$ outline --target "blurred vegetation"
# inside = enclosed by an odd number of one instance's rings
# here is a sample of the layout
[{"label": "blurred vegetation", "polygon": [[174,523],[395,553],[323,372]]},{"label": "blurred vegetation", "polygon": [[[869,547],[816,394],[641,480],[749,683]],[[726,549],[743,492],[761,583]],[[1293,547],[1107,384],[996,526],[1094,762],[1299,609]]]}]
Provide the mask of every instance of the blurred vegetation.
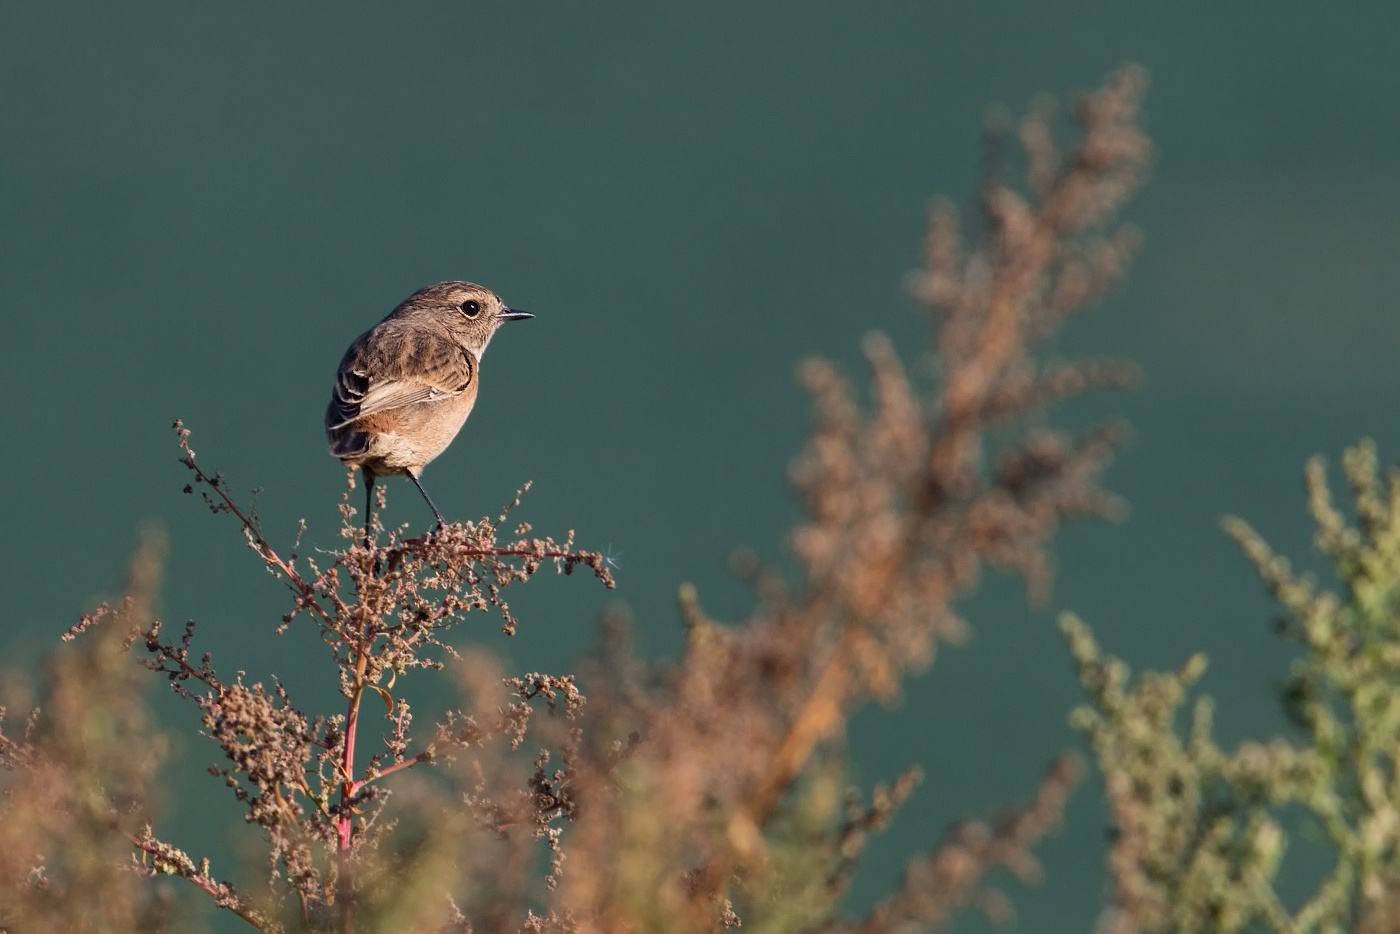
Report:
[{"label": "blurred vegetation", "polygon": [[[112,618],[83,642],[53,653],[43,674],[43,693],[35,707],[23,679],[13,673],[4,679],[5,707],[0,709],[0,791],[0,928],[16,933],[33,931],[132,932],[164,929],[175,906],[169,886],[140,884],[140,864],[132,845],[149,821],[160,792],[150,784],[167,748],[146,707],[143,673],[128,654],[127,629],[150,625],[159,577],[162,545],[149,535],[132,560],[129,594],[116,608],[105,606],[95,614]],[[16,708],[27,713],[17,718],[10,714]]]},{"label": "blurred vegetation", "polygon": [[[1223,525],[1244,551],[1285,613],[1278,632],[1301,650],[1281,684],[1280,700],[1301,737],[1246,742],[1228,753],[1211,739],[1213,704],[1206,696],[1196,699],[1187,725],[1179,723],[1190,688],[1206,668],[1200,655],[1174,673],[1147,673],[1132,681],[1126,664],[1101,652],[1083,623],[1069,615],[1062,622],[1090,702],[1073,715],[1096,754],[1115,827],[1110,856],[1114,906],[1104,930],[1205,932],[1265,929],[1284,932],[1394,931],[1400,921],[1400,668],[1400,469],[1380,475],[1375,447],[1368,441],[1347,452],[1342,463],[1351,494],[1351,518],[1334,505],[1321,459],[1313,459],[1306,471],[1309,506],[1317,528],[1315,549],[1328,560],[1341,589],[1327,591],[1313,577],[1296,574],[1244,520],[1228,517]],[[1289,839],[1301,833],[1329,849],[1332,865],[1310,893],[1280,892],[1275,884]]]},{"label": "blurred vegetation", "polygon": [[[1049,587],[1054,532],[1069,518],[1112,518],[1122,506],[1098,481],[1124,433],[1112,422],[1076,436],[1047,427],[1046,411],[1086,390],[1129,386],[1135,371],[1119,361],[1050,361],[1041,354],[1055,328],[1116,285],[1137,239],[1116,214],[1147,173],[1152,151],[1138,124],[1144,75],[1129,67],[1068,108],[1076,131],[1068,146],[1060,112],[1043,100],[1018,125],[988,121],[984,181],[971,225],[945,201],[933,204],[923,269],[910,276],[910,292],[928,314],[931,366],[908,366],[884,336],[866,339],[869,380],[860,388],[826,361],[807,361],[800,373],[814,400],[813,429],[790,474],[804,513],[789,542],[798,571],[787,575],[741,554],[734,567],[753,590],[753,609],[739,621],[711,620],[693,587],[679,591],[685,642],[678,659],[655,663],[635,656],[622,610],[604,619],[600,646],[570,674],[506,673],[488,652],[456,648],[451,629],[473,613],[496,612],[507,636],[521,626],[505,597],[542,570],[583,571],[611,587],[609,560],[513,519],[521,507],[417,537],[371,522],[363,539],[348,488],[341,507],[345,548],[319,557],[273,546],[222,476],[199,463],[184,425],[175,424],[192,492],[237,528],[260,566],[288,586],[290,605],[279,627],[312,626],[327,648],[322,670],[345,702],[337,710],[306,710],[277,678],[222,674],[190,623],[172,638],[152,612],[159,561],[153,543],[137,553],[127,598],[82,618],[52,657],[36,707],[16,675],[4,681],[11,715],[0,730],[0,930],[9,931],[192,931],[203,899],[262,931],[618,932],[747,930],[873,934],[940,929],[964,909],[1011,920],[1012,899],[986,882],[992,869],[1037,879],[1034,845],[1055,827],[1083,767],[1073,754],[1053,762],[1026,802],[988,821],[966,820],[909,861],[902,882],[862,918],[847,915],[842,900],[870,835],[886,827],[919,784],[918,768],[868,791],[852,784],[842,738],[862,706],[891,699],[972,624],[958,613],[988,567],[1020,573],[1033,597]],[[1400,709],[1390,688],[1400,656],[1393,594],[1400,583],[1400,472],[1379,478],[1375,452],[1366,444],[1346,455],[1355,524],[1332,506],[1321,465],[1307,471],[1319,551],[1332,561],[1342,594],[1295,574],[1239,519],[1226,523],[1289,616],[1281,632],[1301,648],[1282,698],[1300,734],[1223,750],[1211,739],[1211,702],[1199,698],[1186,725],[1181,710],[1205,660],[1135,679],[1071,616],[1062,623],[1088,702],[1072,717],[1092,750],[1113,822],[1101,932],[1390,930],[1396,924]],[[260,882],[235,889],[222,870],[162,837],[153,776],[166,744],[146,713],[142,684],[153,672],[197,711],[225,761],[213,770],[267,846]],[[1313,829],[1336,854],[1315,891],[1295,899],[1275,887],[1290,836]],[[399,683],[435,670],[458,686],[461,704],[425,726],[416,722]]]}]

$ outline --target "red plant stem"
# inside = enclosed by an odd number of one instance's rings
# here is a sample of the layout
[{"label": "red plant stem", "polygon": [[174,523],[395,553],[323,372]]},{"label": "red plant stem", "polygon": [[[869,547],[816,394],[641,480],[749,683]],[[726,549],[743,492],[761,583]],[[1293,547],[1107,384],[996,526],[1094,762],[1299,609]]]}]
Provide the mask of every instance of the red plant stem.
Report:
[{"label": "red plant stem", "polygon": [[[456,557],[533,557],[543,560],[566,559],[579,559],[580,555],[590,554],[586,552],[571,552],[559,549],[507,548],[492,547],[488,548],[458,547],[454,549]],[[417,551],[422,543],[415,540],[407,540],[398,548],[386,549],[387,557],[391,560],[401,555]]]},{"label": "red plant stem", "polygon": [[341,812],[337,820],[338,850],[341,862],[338,880],[339,897],[341,908],[342,934],[350,934],[353,928],[353,906],[352,902],[354,887],[349,864],[349,855],[353,839],[353,798],[364,783],[355,777],[355,751],[359,708],[372,639],[367,635],[368,621],[362,616],[354,649],[356,655],[355,678],[347,710],[345,738],[341,762]]},{"label": "red plant stem", "polygon": [[207,877],[182,871],[160,849],[145,842],[133,835],[128,834],[128,838],[136,848],[157,861],[157,866],[163,864],[176,870],[174,874],[184,878],[210,896],[216,904],[230,911],[259,930],[264,930],[264,919],[258,914],[245,907],[230,887],[222,888]]},{"label": "red plant stem", "polygon": [[352,833],[353,815],[350,809],[350,800],[358,788],[359,783],[354,779],[354,762],[358,715],[359,689],[357,688],[350,702],[347,714],[345,737],[342,758],[340,765],[342,774],[341,791],[341,812],[337,820],[338,840],[338,848],[341,854],[347,853],[350,847]]},{"label": "red plant stem", "polygon": [[[371,780],[377,780],[394,773],[432,759],[435,752],[431,747],[422,752],[378,769]],[[364,784],[362,781],[357,787]]]},{"label": "red plant stem", "polygon": [[341,909],[341,934],[351,934],[353,922],[353,912],[352,901],[354,888],[349,865],[349,855],[353,838],[353,808],[351,803],[360,783],[355,780],[354,769],[359,702],[361,694],[361,688],[357,677],[347,711],[344,745],[340,766],[342,774],[340,812],[337,819],[338,847],[340,862],[338,877],[338,898]]},{"label": "red plant stem", "polygon": [[156,651],[152,650],[152,654],[156,654],[157,658],[177,664],[188,676],[204,684],[222,696],[221,686],[210,680],[199,670],[190,665],[186,660],[164,651]]},{"label": "red plant stem", "polygon": [[353,836],[353,811],[351,803],[359,785],[354,776],[354,759],[358,717],[358,709],[361,691],[358,683],[352,694],[347,712],[345,739],[341,764],[342,777],[341,792],[341,810],[337,819],[338,847],[340,862],[338,877],[338,898],[341,909],[341,934],[350,934],[353,928],[353,910],[352,901],[354,888],[348,859]]}]

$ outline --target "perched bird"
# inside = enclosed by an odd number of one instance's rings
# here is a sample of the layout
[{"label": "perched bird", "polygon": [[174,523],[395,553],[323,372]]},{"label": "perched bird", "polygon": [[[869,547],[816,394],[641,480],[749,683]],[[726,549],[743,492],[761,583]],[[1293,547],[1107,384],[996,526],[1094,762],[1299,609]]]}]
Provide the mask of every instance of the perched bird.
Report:
[{"label": "perched bird", "polygon": [[424,287],[407,298],[382,321],[353,342],[340,362],[324,424],[331,454],[347,466],[361,469],[365,480],[367,535],[375,477],[404,474],[414,482],[442,526],[447,522],[420,481],[421,469],[445,450],[461,428],[474,406],[479,390],[479,361],[496,330],[505,322],[534,317],[528,313],[508,308],[496,294],[481,286],[463,281],[447,281]]}]

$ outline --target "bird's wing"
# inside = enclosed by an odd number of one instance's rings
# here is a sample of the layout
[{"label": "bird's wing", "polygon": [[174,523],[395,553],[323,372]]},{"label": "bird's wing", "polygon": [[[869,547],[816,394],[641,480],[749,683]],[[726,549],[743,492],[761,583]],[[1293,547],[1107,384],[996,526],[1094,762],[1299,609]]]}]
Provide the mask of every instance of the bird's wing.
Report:
[{"label": "bird's wing", "polygon": [[327,430],[335,430],[372,414],[410,405],[447,399],[468,390],[475,378],[475,362],[471,354],[450,338],[420,331],[398,332],[370,331],[355,342],[341,361],[326,422]]}]

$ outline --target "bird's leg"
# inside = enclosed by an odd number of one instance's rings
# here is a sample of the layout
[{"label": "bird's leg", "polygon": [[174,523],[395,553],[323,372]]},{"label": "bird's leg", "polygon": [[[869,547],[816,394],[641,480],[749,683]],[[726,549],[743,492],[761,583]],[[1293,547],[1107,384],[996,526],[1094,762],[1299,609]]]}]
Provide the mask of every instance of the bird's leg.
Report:
[{"label": "bird's leg", "polygon": [[373,489],[375,481],[375,474],[366,469],[362,468],[366,491],[365,524],[365,547],[369,548],[371,543],[370,528],[373,509]]},{"label": "bird's leg", "polygon": [[415,473],[409,471],[407,474],[423,496],[425,500],[432,510],[438,521],[438,530],[446,527],[447,521],[432,500],[428,493]]},{"label": "bird's leg", "polygon": [[371,524],[373,516],[374,497],[373,490],[375,483],[376,475],[366,467],[361,467],[365,482],[366,497],[364,543],[365,548],[373,551],[374,557],[371,567],[371,575],[376,577],[380,574],[381,565],[377,550],[373,545],[371,535]]}]

